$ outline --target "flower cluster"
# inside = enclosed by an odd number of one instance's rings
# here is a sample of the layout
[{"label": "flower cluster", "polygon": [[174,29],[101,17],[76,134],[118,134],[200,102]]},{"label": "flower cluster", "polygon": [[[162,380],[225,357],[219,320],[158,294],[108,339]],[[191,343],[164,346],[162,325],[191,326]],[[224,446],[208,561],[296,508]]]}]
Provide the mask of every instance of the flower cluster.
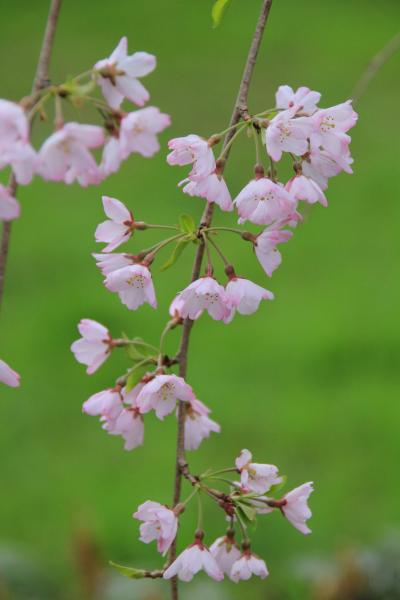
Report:
[{"label": "flower cluster", "polygon": [[[230,525],[225,535],[217,538],[209,548],[203,543],[204,531],[200,529],[195,532],[194,541],[163,571],[163,576],[166,580],[177,575],[182,581],[191,581],[194,575],[202,570],[217,581],[221,581],[225,575],[235,582],[248,579],[253,575],[265,578],[269,573],[264,561],[252,552],[247,527],[259,515],[269,514],[277,509],[297,529],[304,534],[312,533],[306,523],[311,516],[311,512],[308,506],[308,499],[313,489],[312,482],[306,483],[289,492],[279,499],[275,499],[270,496],[282,482],[282,478],[278,476],[278,469],[275,465],[253,463],[251,452],[243,449],[236,461],[236,467],[223,469],[214,473],[210,472],[192,479],[196,488],[186,501],[172,509],[157,502],[145,501],[132,516],[143,522],[140,527],[140,540],[146,543],[157,541],[157,549],[163,555],[168,551],[176,536],[179,517],[194,494],[206,494],[214,500],[229,518]],[[217,475],[236,472],[240,475],[240,482],[231,481],[230,492],[224,493],[208,487],[207,480],[215,480]],[[242,532],[242,543],[240,548],[235,538],[236,526]]]},{"label": "flower cluster", "polygon": [[[153,156],[160,147],[156,136],[170,124],[170,117],[151,106],[126,113],[119,107],[125,98],[141,108],[149,99],[149,94],[139,79],[154,70],[156,65],[155,57],[145,52],[137,52],[128,56],[127,37],[123,37],[109,58],[98,61],[88,73],[89,82],[81,82],[86,73],[58,86],[49,85],[31,98],[19,104],[0,98],[0,169],[10,166],[17,184],[28,185],[36,173],[45,180],[60,181],[70,184],[76,181],[83,187],[101,182],[105,177],[118,170],[122,162],[135,152],[147,158]],[[43,143],[37,152],[30,143],[30,125],[34,116],[39,113],[42,119],[46,118],[43,106],[52,98],[55,102],[55,130]],[[92,104],[103,115],[103,126],[63,121],[61,105],[62,99],[71,102],[78,108],[84,102]],[[9,221],[19,217],[20,208],[10,189],[0,185],[0,221]],[[94,98],[89,94],[99,84],[106,101]],[[103,148],[99,164],[91,151]]]},{"label": "flower cluster", "polygon": [[[194,134],[170,140],[167,161],[170,165],[191,166],[187,177],[179,184],[187,195],[202,197],[208,204],[207,215],[215,204],[228,213],[236,209],[239,225],[249,222],[264,229],[257,234],[234,227],[213,227],[207,219],[197,226],[190,215],[182,215],[176,225],[150,224],[137,219],[119,199],[103,196],[103,206],[107,219],[96,227],[95,240],[105,245],[102,251],[93,255],[103,276],[106,289],[117,294],[124,305],[134,311],[145,303],[157,308],[156,292],[152,277],[152,266],[163,249],[174,243],[173,253],[161,269],[171,268],[188,245],[205,251],[196,256],[206,257],[204,274],[199,267],[198,276],[171,300],[169,318],[156,347],[138,337],[114,339],[105,327],[88,319],[82,320],[78,327],[82,337],[71,346],[77,360],[87,366],[90,375],[106,360],[115,347],[124,347],[132,365],[108,389],[93,395],[83,405],[83,412],[99,417],[104,430],[125,440],[125,449],[131,450],[144,442],[144,418],[152,411],[160,421],[173,413],[177,414],[186,450],[195,450],[212,432],[220,432],[220,426],[209,417],[210,409],[198,399],[189,383],[173,372],[174,366],[181,363],[182,355],[168,356],[165,351],[165,340],[170,330],[199,319],[205,311],[215,320],[229,324],[236,314],[249,315],[258,310],[262,300],[273,300],[272,292],[238,274],[219,246],[219,233],[230,232],[251,243],[257,258],[269,278],[283,260],[277,247],[290,239],[298,223],[302,221],[301,203],[328,205],[324,192],[329,178],[341,171],[352,172],[348,130],[355,125],[357,117],[349,101],[328,109],[317,108],[321,94],[304,87],[294,91],[288,86],[282,86],[277,90],[275,107],[252,116],[246,112],[239,123],[206,139]],[[254,462],[249,450],[242,450],[233,467],[192,476],[186,463],[180,465],[180,472],[194,488],[187,500],[171,508],[149,500],[142,504],[133,516],[141,521],[140,539],[146,543],[156,540],[159,553],[164,554],[172,547],[171,559],[161,573],[165,580],[176,576],[187,582],[201,569],[218,582],[226,575],[234,582],[256,575],[264,578],[269,574],[265,562],[251,551],[248,526],[258,516],[278,510],[301,534],[311,533],[306,523],[311,515],[307,502],[313,488],[311,483],[304,484],[277,499],[272,496],[285,482],[275,465]],[[204,543],[204,532],[200,524],[191,543],[176,559],[174,545],[179,519],[186,505],[195,495],[211,497],[229,520],[229,530],[208,548]],[[232,199],[223,175],[227,151],[243,130],[255,141],[256,154],[255,177]],[[114,252],[123,244],[149,229],[171,230],[171,236],[135,253]],[[288,182],[279,182],[277,164],[285,154],[292,160],[295,174]],[[227,280],[223,286],[214,276],[213,252],[222,261]],[[119,103],[124,87],[118,79],[109,102]],[[221,152],[216,159],[213,149],[222,139],[223,133],[228,133]],[[228,485],[230,489],[223,491],[209,486],[207,479]],[[130,88],[131,98],[137,93],[145,101],[146,95],[140,87]],[[239,474],[239,482],[219,476],[228,473]],[[98,68],[104,78],[109,66],[102,62]],[[242,536],[241,549],[234,539],[237,528]],[[107,80],[103,85],[104,95],[111,94]],[[263,156],[260,150],[261,142],[267,147]],[[262,164],[266,158],[270,164],[267,171]]]}]

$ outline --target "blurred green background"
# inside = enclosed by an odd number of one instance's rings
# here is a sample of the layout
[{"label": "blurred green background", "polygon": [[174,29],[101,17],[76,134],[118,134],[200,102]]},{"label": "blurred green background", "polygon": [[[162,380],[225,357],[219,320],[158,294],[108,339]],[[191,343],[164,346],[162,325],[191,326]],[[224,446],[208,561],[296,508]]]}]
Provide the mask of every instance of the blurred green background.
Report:
[{"label": "blurred green background", "polygon": [[[144,81],[151,93],[151,102],[172,116],[172,127],[161,136],[162,150],[152,161],[135,156],[100,186],[85,190],[41,181],[19,191],[24,215],[14,226],[1,327],[1,356],[23,375],[20,390],[0,389],[0,569],[3,579],[0,598],[60,599],[165,597],[169,587],[161,582],[134,583],[104,572],[100,593],[83,592],[109,559],[137,566],[161,566],[155,548],[138,542],[138,526],[130,514],[146,498],[167,502],[171,500],[176,419],[147,419],[145,446],[131,453],[123,452],[121,440],[104,434],[95,419],[81,414],[82,401],[111,384],[129,365],[122,351],[90,378],[69,351],[80,317],[91,317],[107,325],[116,336],[122,331],[157,343],[172,297],[188,282],[192,257],[188,251],[174,269],[161,274],[156,263],[154,277],[159,303],[157,313],[148,306],[131,313],[104,288],[90,253],[99,249],[92,234],[103,217],[101,194],[113,195],[126,203],[140,220],[174,223],[182,211],[200,217],[204,201],[184,196],[175,186],[187,170],[168,167],[165,161],[167,139],[192,132],[208,135],[227,126],[259,8],[259,0],[233,0],[219,29],[211,29],[211,0],[82,2],[65,0],[61,13],[51,68],[53,82],[83,71],[110,53],[122,35],[128,35],[130,51],[144,50],[157,54],[159,68]],[[204,316],[195,326],[191,345],[188,378],[200,398],[211,407],[223,430],[188,456],[193,471],[229,465],[242,447],[250,447],[258,461],[272,462],[288,475],[289,488],[314,479],[312,536],[303,537],[275,514],[260,520],[252,545],[270,566],[271,578],[236,586],[229,582],[217,586],[201,575],[192,586],[182,586],[182,599],[208,594],[208,598],[310,598],[310,592],[296,579],[294,562],[314,555],[332,557],[346,549],[372,543],[399,524],[399,361],[400,346],[399,221],[399,53],[386,64],[357,106],[360,117],[353,135],[354,176],[343,174],[331,181],[328,191],[329,208],[314,206],[283,251],[283,265],[268,282],[247,244],[226,234],[219,239],[239,273],[272,290],[277,297],[251,317],[237,317],[229,327]],[[400,15],[398,0],[339,0],[335,2],[275,0],[252,84],[249,111],[258,112],[273,105],[275,91],[279,84],[306,85],[323,93],[322,107],[345,101],[370,58],[396,33]],[[1,96],[17,100],[29,92],[48,7],[48,0],[21,0],[1,6]],[[252,177],[253,143],[243,137],[233,151],[225,174],[233,195]],[[217,508],[206,503],[207,541],[211,542],[225,527]],[[186,512],[179,547],[189,541],[196,519],[195,512]],[[160,237],[144,231],[125,248],[137,251]],[[235,216],[218,213],[215,223],[233,225]],[[176,350],[180,331],[172,332],[168,342],[171,354]],[[47,129],[36,126],[34,142],[40,144]],[[5,582],[16,578],[12,593]],[[83,120],[98,117],[86,111]]]}]

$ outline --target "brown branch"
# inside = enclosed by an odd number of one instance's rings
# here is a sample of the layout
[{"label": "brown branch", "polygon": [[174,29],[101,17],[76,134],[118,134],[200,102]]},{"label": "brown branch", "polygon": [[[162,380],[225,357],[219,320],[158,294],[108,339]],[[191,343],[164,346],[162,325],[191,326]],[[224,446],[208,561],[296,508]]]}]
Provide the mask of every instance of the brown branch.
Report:
[{"label": "brown branch", "polygon": [[[50,60],[58,18],[61,6],[62,0],[52,0],[50,7],[41,49],[37,65],[36,72],[32,86],[31,97],[34,97],[39,91],[47,86],[49,81],[48,72]],[[5,274],[11,235],[12,223],[11,221],[3,223],[2,235],[0,249],[0,309],[3,298]],[[18,187],[13,173],[9,180],[8,186],[11,194],[15,196]],[[27,103],[29,107],[29,100]]]},{"label": "brown branch", "polygon": [[[242,117],[247,118],[247,104],[249,87],[265,27],[273,0],[263,0],[260,14],[257,23],[256,28],[248,54],[238,93],[229,125],[232,126],[238,123]],[[184,443],[185,402],[179,402],[178,414],[177,444],[173,499],[174,507],[179,503],[181,492],[182,466],[186,465]],[[182,336],[178,354],[179,362],[179,375],[185,378],[187,370],[188,352],[191,331],[194,322],[188,318],[184,320]],[[201,240],[194,261],[191,282],[199,278],[204,253],[204,240]],[[201,221],[200,226],[209,227],[212,221],[214,204],[209,203],[204,211]],[[171,594],[173,600],[178,600],[178,588],[177,577],[171,579]],[[169,560],[170,564],[176,557],[176,538],[170,549]],[[223,145],[223,151],[236,131],[233,127],[226,135]],[[225,162],[229,156],[229,148],[225,155]]]},{"label": "brown branch", "polygon": [[350,97],[353,99],[353,103],[358,102],[361,96],[363,95],[373,79],[388,60],[393,56],[396,51],[400,49],[400,31],[374,56],[364,71],[356,84]]}]

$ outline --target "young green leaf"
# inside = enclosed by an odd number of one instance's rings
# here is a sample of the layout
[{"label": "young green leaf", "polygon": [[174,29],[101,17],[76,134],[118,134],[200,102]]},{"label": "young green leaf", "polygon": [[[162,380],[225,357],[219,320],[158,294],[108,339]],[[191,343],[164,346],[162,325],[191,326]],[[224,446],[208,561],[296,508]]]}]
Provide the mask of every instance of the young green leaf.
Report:
[{"label": "young green leaf", "polygon": [[177,261],[188,244],[189,244],[190,240],[186,239],[182,239],[177,242],[177,243],[170,257],[164,264],[161,268],[162,272],[163,271],[171,267]]},{"label": "young green leaf", "polygon": [[128,392],[135,387],[146,373],[149,367],[145,365],[141,365],[140,367],[134,369],[129,375],[127,379],[125,387],[125,391]]},{"label": "young green leaf", "polygon": [[225,10],[230,0],[216,0],[212,8],[212,13],[213,27],[215,28],[220,24]]},{"label": "young green leaf", "polygon": [[146,575],[146,571],[142,569],[137,569],[120,565],[111,561],[109,561],[110,566],[117,570],[119,573],[126,577],[133,579],[140,579],[145,577]]},{"label": "young green leaf", "polygon": [[187,234],[192,235],[194,234],[197,228],[196,224],[192,216],[187,214],[182,214],[179,218],[179,225],[182,232]]}]

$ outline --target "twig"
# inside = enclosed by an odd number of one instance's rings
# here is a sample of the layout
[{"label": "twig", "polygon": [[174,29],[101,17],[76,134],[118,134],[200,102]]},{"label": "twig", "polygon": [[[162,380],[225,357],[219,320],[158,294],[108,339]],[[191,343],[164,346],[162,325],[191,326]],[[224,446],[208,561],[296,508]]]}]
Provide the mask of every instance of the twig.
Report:
[{"label": "twig", "polygon": [[[48,72],[50,60],[58,18],[61,6],[62,0],[52,0],[51,3],[41,49],[39,57],[35,76],[32,87],[31,98],[35,98],[40,90],[48,86],[49,82]],[[0,309],[4,291],[4,281],[12,227],[11,221],[3,223],[0,251]],[[11,195],[15,197],[17,189],[17,183],[12,173],[8,185]]]},{"label": "twig", "polygon": [[[249,87],[265,27],[273,0],[262,0],[262,6],[240,84],[229,126],[229,130],[224,140],[222,151],[223,153],[235,133],[234,125],[238,123],[241,118],[246,118]],[[180,401],[178,411],[177,444],[173,499],[174,507],[179,503],[181,492],[182,465],[186,463],[184,445],[185,411],[185,404]],[[179,375],[185,378],[187,370],[187,357],[191,331],[193,326],[193,321],[188,318],[184,322],[180,346],[178,354],[179,362]],[[201,238],[196,254],[193,266],[191,282],[199,278],[205,247],[204,240]],[[200,223],[200,227],[209,227],[212,221],[214,205],[210,203],[206,207]],[[177,577],[171,579],[171,594],[172,600],[178,600],[178,588]],[[170,549],[169,562],[173,562],[176,557],[176,546],[177,540],[175,539]],[[224,155],[225,162],[228,158],[230,147]]]},{"label": "twig", "polygon": [[375,55],[366,68],[356,84],[350,97],[353,99],[353,103],[358,102],[360,98],[365,92],[371,82],[385,63],[391,58],[396,51],[400,49],[400,31]]}]

